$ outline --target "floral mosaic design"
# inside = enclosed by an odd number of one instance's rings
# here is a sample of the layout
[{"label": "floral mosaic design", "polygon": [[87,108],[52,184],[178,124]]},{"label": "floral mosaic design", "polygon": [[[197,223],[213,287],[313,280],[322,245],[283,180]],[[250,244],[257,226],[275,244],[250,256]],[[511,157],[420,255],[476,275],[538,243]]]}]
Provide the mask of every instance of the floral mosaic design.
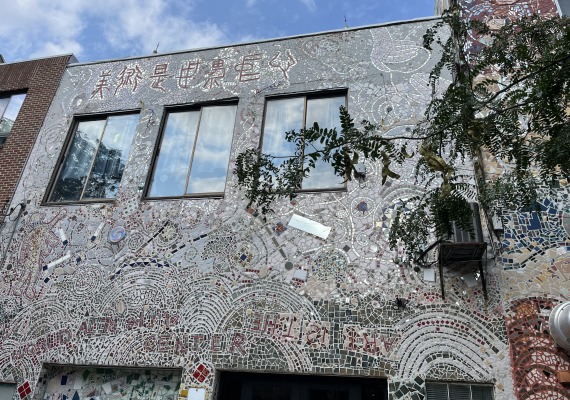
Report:
[{"label": "floral mosaic design", "polygon": [[[537,14],[544,16],[554,15],[558,15],[558,9],[555,0],[460,0],[459,3],[463,11],[464,18],[469,20],[474,19],[486,22],[491,29],[499,29],[506,24],[511,23],[522,17]],[[485,43],[490,39],[485,37],[473,37],[473,46],[480,46]]]}]

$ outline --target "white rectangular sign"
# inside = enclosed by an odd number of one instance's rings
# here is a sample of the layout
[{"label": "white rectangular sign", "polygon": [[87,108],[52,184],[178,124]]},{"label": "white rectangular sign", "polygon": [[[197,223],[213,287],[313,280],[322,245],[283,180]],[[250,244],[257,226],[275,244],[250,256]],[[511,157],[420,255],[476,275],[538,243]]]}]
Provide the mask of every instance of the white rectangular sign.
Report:
[{"label": "white rectangular sign", "polygon": [[296,214],[293,214],[288,224],[290,226],[321,238],[326,240],[329,234],[330,234],[331,228],[315,221],[309,219]]}]

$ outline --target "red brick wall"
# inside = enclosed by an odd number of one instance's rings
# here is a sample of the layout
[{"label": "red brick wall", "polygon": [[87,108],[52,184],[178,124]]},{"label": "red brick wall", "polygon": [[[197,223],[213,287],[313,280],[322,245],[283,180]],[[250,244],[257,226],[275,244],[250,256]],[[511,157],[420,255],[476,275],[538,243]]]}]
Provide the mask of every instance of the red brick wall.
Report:
[{"label": "red brick wall", "polygon": [[[5,205],[11,200],[25,164],[36,139],[54,95],[57,89],[66,66],[72,56],[68,55],[57,57],[7,64],[0,64],[0,95],[7,94],[14,92],[25,91],[27,95],[5,144],[0,147],[0,210],[4,209]],[[0,222],[4,219],[0,217]]]}]

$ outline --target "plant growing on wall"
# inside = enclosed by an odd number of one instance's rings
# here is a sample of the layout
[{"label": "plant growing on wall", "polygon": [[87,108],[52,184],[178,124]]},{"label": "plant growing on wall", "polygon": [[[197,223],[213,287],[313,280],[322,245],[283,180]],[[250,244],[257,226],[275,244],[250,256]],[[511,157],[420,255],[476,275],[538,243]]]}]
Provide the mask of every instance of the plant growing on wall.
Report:
[{"label": "plant growing on wall", "polygon": [[[565,184],[570,172],[570,40],[570,20],[566,18],[541,19],[538,15],[524,18],[495,31],[476,21],[464,21],[457,4],[444,13],[441,20],[424,34],[424,47],[430,50],[436,43],[442,56],[430,74],[432,97],[426,109],[424,118],[407,138],[384,137],[382,127],[366,121],[356,124],[344,108],[340,109],[341,130],[323,129],[316,124],[309,128],[286,133],[286,139],[295,145],[295,152],[288,157],[276,157],[251,148],[238,155],[235,172],[251,207],[259,209],[265,214],[271,212],[271,204],[280,197],[293,197],[318,160],[330,163],[337,175],[347,180],[364,178],[358,165],[366,160],[381,164],[382,185],[389,179],[399,180],[397,169],[407,158],[414,157],[418,183],[425,185],[425,194],[407,201],[399,210],[391,226],[390,244],[393,248],[402,244],[409,256],[416,254],[434,235],[436,239],[446,239],[452,231],[453,221],[463,229],[469,229],[472,220],[469,202],[475,199],[486,206],[506,210],[523,210],[534,205],[541,187],[547,187],[553,182]],[[506,162],[510,167],[497,178],[486,179],[479,160],[481,149]],[[453,81],[443,92],[436,90],[440,77],[450,71]],[[474,168],[478,186],[464,176],[464,165]]]}]

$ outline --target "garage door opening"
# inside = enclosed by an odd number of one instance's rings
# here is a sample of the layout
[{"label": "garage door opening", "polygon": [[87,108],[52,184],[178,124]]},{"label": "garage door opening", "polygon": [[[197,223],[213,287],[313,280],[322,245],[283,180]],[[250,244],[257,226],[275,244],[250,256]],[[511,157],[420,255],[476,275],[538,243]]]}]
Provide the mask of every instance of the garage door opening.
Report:
[{"label": "garage door opening", "polygon": [[387,385],[387,380],[383,378],[365,378],[330,376],[298,375],[290,375],[221,371],[220,376],[218,400],[387,400],[388,396]]}]

